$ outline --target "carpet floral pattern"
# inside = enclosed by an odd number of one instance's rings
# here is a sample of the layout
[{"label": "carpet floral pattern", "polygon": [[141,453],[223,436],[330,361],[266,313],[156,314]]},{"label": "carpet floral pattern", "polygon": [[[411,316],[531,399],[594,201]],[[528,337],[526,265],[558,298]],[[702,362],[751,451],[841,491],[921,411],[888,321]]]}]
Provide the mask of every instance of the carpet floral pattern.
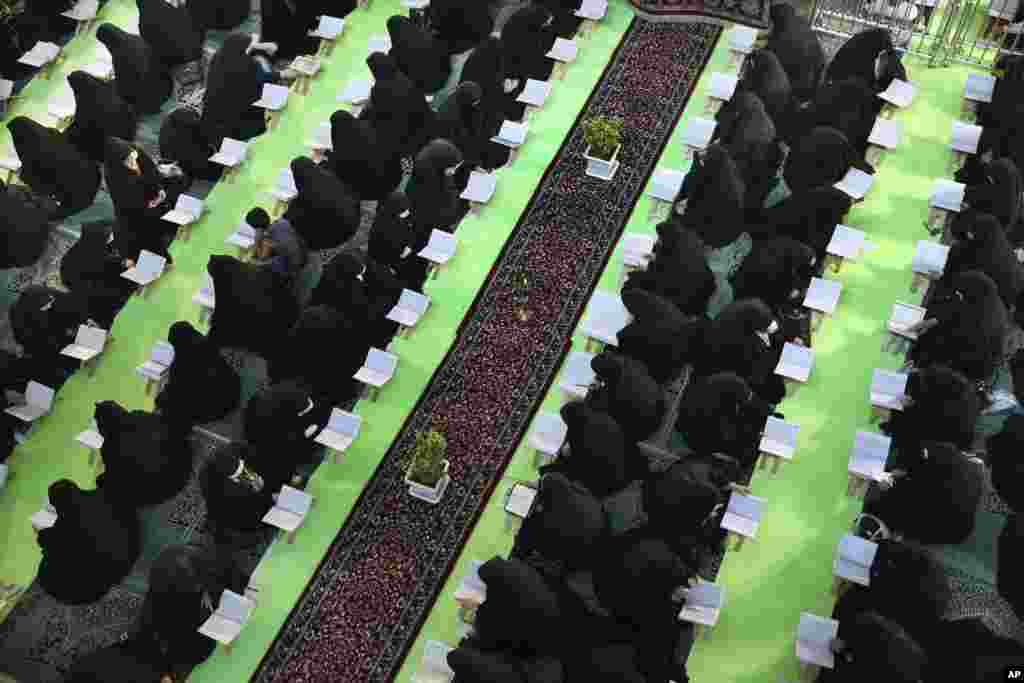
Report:
[{"label": "carpet floral pattern", "polygon": [[[596,180],[584,175],[584,143],[580,126],[574,127],[538,187],[465,320],[452,347],[355,506],[310,583],[252,679],[256,682],[346,680],[373,682],[392,680],[459,552],[558,369],[578,319],[668,138],[671,134],[721,30],[709,24],[660,24],[638,19],[633,22],[584,109],[583,117],[601,114],[620,116],[625,120],[620,169],[613,183]],[[451,481],[442,501],[434,507],[408,496],[403,480],[414,435],[436,424],[447,436]],[[528,320],[522,323],[516,315],[523,275],[528,279]]]},{"label": "carpet floral pattern", "polygon": [[639,15],[654,21],[689,21],[714,20],[734,22],[762,29],[770,28],[769,0],[629,0]]}]

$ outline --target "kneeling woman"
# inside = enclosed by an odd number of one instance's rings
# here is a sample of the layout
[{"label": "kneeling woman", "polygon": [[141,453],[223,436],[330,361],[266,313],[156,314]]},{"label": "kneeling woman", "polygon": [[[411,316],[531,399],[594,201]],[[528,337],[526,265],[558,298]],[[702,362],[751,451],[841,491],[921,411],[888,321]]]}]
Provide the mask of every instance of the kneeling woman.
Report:
[{"label": "kneeling woman", "polygon": [[98,430],[105,440],[100,453],[106,470],[97,479],[97,487],[105,491],[113,503],[121,508],[130,509],[159,504],[171,498],[184,488],[192,472],[192,455],[186,440],[187,428],[171,424],[161,416],[141,411],[127,411],[114,401],[97,403],[95,415]]},{"label": "kneeling woman", "polygon": [[175,351],[174,360],[170,369],[166,386],[156,399],[156,405],[164,415],[174,422],[192,424],[212,422],[226,416],[237,407],[240,401],[241,386],[239,377],[210,342],[188,322],[180,321],[172,324],[167,337]]},{"label": "kneeling woman", "polygon": [[200,475],[200,485],[207,507],[207,520],[219,541],[232,532],[249,532],[265,529],[262,518],[273,505],[272,491],[266,488],[263,477],[245,461],[249,450],[242,444],[234,443],[221,448],[203,469]]},{"label": "kneeling woman", "polygon": [[49,486],[48,497],[57,514],[57,522],[51,527],[40,531],[38,536],[43,558],[38,571],[38,582],[47,593],[63,604],[81,605],[97,601],[129,574],[140,552],[139,525],[133,514],[118,511],[101,490],[83,491],[70,480],[60,480]]}]

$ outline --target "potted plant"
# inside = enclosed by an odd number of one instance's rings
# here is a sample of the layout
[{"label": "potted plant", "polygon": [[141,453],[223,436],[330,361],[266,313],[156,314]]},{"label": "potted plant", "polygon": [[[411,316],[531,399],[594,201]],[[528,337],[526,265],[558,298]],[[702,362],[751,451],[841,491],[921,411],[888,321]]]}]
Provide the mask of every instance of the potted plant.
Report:
[{"label": "potted plant", "polygon": [[405,479],[410,495],[432,504],[439,502],[450,480],[448,473],[449,463],[444,457],[447,443],[443,435],[435,429],[417,433],[413,449],[412,460]]},{"label": "potted plant", "polygon": [[583,122],[583,129],[584,139],[587,146],[584,156],[587,161],[586,175],[606,180],[611,180],[617,171],[620,164],[617,158],[621,146],[622,120],[612,117],[600,115],[589,118]]}]

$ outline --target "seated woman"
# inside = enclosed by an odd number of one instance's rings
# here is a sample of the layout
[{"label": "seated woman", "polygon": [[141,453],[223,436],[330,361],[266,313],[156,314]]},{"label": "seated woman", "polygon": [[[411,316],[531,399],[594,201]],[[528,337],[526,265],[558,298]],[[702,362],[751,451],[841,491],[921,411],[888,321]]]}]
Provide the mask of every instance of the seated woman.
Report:
[{"label": "seated woman", "polygon": [[751,92],[743,91],[737,93],[716,115],[718,123],[712,139],[727,147],[746,186],[744,206],[762,207],[766,198],[778,181],[778,172],[784,155],[776,139],[776,127],[759,97]]},{"label": "seated woman", "polygon": [[104,683],[115,680],[125,683],[154,683],[162,680],[163,671],[134,645],[133,641],[112,644],[76,659],[69,670],[66,683]]},{"label": "seated woman", "polygon": [[445,102],[439,116],[439,136],[452,141],[464,155],[465,163],[455,184],[464,186],[472,169],[491,171],[508,163],[510,149],[490,140],[499,132],[503,118],[484,108],[482,87],[476,83],[463,81]]},{"label": "seated woman", "polygon": [[279,277],[284,284],[294,290],[300,274],[308,263],[308,251],[304,240],[287,218],[281,218],[271,223],[269,216],[263,209],[257,207],[246,215],[246,222],[256,230],[256,235],[253,264],[269,269]]},{"label": "seated woman", "polygon": [[250,0],[208,0],[204,2],[191,2],[186,5],[197,27],[201,31],[211,30],[222,31],[229,31],[236,28],[248,18],[252,10],[252,4]]},{"label": "seated woman", "polygon": [[973,207],[956,215],[951,228],[951,233],[955,240],[950,252],[938,286],[942,289],[948,288],[959,273],[973,271],[985,273],[996,285],[1005,307],[1013,306],[1024,287],[1024,270],[1007,240],[1005,231],[994,216],[976,211]]},{"label": "seated woman", "polygon": [[396,272],[407,258],[412,254],[412,246],[416,239],[410,201],[403,191],[395,191],[389,195],[387,199],[379,203],[370,232],[367,253],[370,259]]},{"label": "seated woman", "polygon": [[487,598],[477,610],[474,627],[481,648],[487,650],[517,650],[525,652],[554,653],[559,641],[557,634],[564,619],[558,597],[541,574],[531,566],[517,559],[495,557],[480,566],[479,575],[487,587]]},{"label": "seated woman", "polygon": [[133,265],[133,261],[124,257],[113,247],[110,226],[101,222],[91,222],[81,225],[81,236],[61,260],[60,269],[61,283],[74,293],[82,297],[87,308],[88,317],[96,321],[101,328],[110,330],[116,315],[137,288],[132,282],[122,277],[122,273]]},{"label": "seated woman", "polygon": [[699,454],[723,453],[737,460],[744,466],[753,466],[759,456],[758,448],[767,418],[771,413],[771,406],[760,398],[741,377],[733,373],[723,372],[705,377],[690,383],[685,392],[679,414],[677,430],[685,436],[688,445]]},{"label": "seated woman", "polygon": [[800,306],[811,281],[818,271],[818,261],[815,252],[806,244],[788,237],[777,237],[772,239],[754,241],[751,253],[746,257],[734,276],[733,283],[735,299],[759,298],[776,311],[781,307]]},{"label": "seated woman", "polygon": [[87,323],[89,319],[86,298],[76,293],[69,293],[39,285],[30,285],[21,292],[8,314],[14,339],[33,366],[33,379],[53,388],[59,387],[81,365],[78,360],[60,354],[61,350],[73,342],[80,325]]},{"label": "seated woman", "polygon": [[607,541],[601,549],[603,560],[595,565],[593,577],[595,592],[600,604],[617,618],[642,631],[655,625],[662,626],[678,614],[679,606],[674,603],[674,597],[679,593],[679,589],[688,587],[696,572],[690,567],[662,540],[628,534]]},{"label": "seated woman", "polygon": [[881,92],[887,89],[894,79],[907,80],[906,71],[902,64],[900,55],[894,47],[891,34],[888,28],[866,29],[849,38],[839,49],[828,66],[824,79],[824,83],[837,82],[855,77],[871,87],[874,92]]},{"label": "seated woman", "polygon": [[973,532],[977,510],[984,488],[983,466],[971,460],[953,444],[925,442],[918,453],[903,453],[900,459],[907,469],[892,471],[880,494],[876,498],[865,503],[864,511],[879,518],[893,531],[923,544],[958,544],[964,542]]},{"label": "seated woman", "polygon": [[324,14],[344,18],[356,8],[356,0],[339,0],[328,2],[321,0],[313,2],[291,2],[287,0],[260,0],[261,41],[274,43],[279,46],[277,58],[290,61],[300,55],[315,55],[320,47],[318,39],[307,35],[318,26],[318,17]]},{"label": "seated woman", "polygon": [[104,23],[96,32],[97,39],[106,46],[112,56],[117,87],[122,98],[132,105],[138,114],[145,115],[157,113],[165,101],[172,95],[173,85],[171,76],[155,51],[143,38],[128,33],[109,23]]},{"label": "seated woman", "polygon": [[604,511],[598,498],[580,483],[572,482],[565,475],[558,473],[546,473],[541,478],[534,508],[524,525],[524,533],[529,535],[531,548],[540,553],[544,558],[564,563],[568,569],[589,569],[596,558],[594,554],[600,542],[607,532],[607,523]]},{"label": "seated woman", "polygon": [[199,477],[200,488],[206,504],[207,524],[213,528],[215,537],[220,543],[231,538],[231,534],[253,532],[267,529],[262,520],[274,503],[273,492],[266,487],[263,478],[246,460],[249,455],[249,447],[239,443],[232,443],[219,449],[201,471]]},{"label": "seated woman", "polygon": [[628,275],[623,287],[623,294],[631,290],[644,290],[665,298],[675,306],[680,313],[692,316],[699,316],[705,313],[710,300],[717,290],[717,284],[714,275],[707,264],[705,244],[696,232],[674,221],[665,221],[657,226],[658,239],[655,244],[653,257],[645,270],[634,271]]},{"label": "seated woman", "polygon": [[991,480],[993,488],[1001,499],[1015,512],[1024,511],[1024,461],[1019,456],[1024,446],[1024,415],[1011,415],[1007,419],[1001,431],[989,437],[986,442],[987,459],[991,470]]},{"label": "seated woman", "polygon": [[852,586],[845,590],[835,606],[833,617],[841,623],[851,621],[861,614],[873,612],[899,625],[920,643],[933,643],[936,626],[947,610],[952,599],[952,589],[943,566],[928,552],[918,547],[891,540],[879,539],[877,553],[870,569],[870,587]]},{"label": "seated woman", "polygon": [[0,182],[0,270],[11,268],[21,268],[31,266],[37,262],[45,250],[51,230],[50,220],[57,211],[57,205],[53,201],[40,196],[23,186],[9,185]]},{"label": "seated woman", "polygon": [[[624,306],[634,319],[619,333],[619,351],[644,363],[655,380],[661,385],[678,374],[690,345],[692,333],[688,331],[700,319],[688,317],[678,308],[676,300],[671,300],[636,285],[645,284],[628,280],[621,295]],[[648,337],[646,343],[642,337],[645,333]],[[672,339],[663,338],[667,334],[671,335]]]},{"label": "seated woman", "polygon": [[382,153],[382,143],[375,127],[368,121],[359,121],[347,110],[338,110],[330,117],[332,148],[327,154],[326,166],[345,184],[354,189],[362,200],[383,200],[399,186],[403,175],[400,158],[394,154]]},{"label": "seated woman", "polygon": [[187,322],[179,321],[170,326],[167,339],[174,348],[174,359],[162,390],[155,400],[156,408],[173,423],[190,425],[213,422],[229,415],[240,404],[241,384],[238,375],[204,336]]},{"label": "seated woman", "polygon": [[650,532],[668,543],[683,560],[692,566],[700,566],[702,551],[716,552],[714,547],[722,536],[719,519],[729,495],[729,489],[721,479],[722,472],[738,472],[738,462],[722,455],[704,456],[688,452],[681,461],[660,472],[647,477],[643,489],[643,509],[647,514]]},{"label": "seated woman", "polygon": [[97,163],[104,163],[104,146],[107,138],[114,137],[129,140],[134,139],[137,126],[136,110],[119,95],[116,82],[99,79],[83,71],[74,71],[67,78],[75,99],[76,106],[73,121],[64,133],[66,137],[84,156]]},{"label": "seated woman", "polygon": [[605,351],[591,360],[591,365],[601,386],[594,394],[593,399],[597,405],[603,405],[608,412],[622,427],[628,441],[634,443],[645,440],[659,428],[666,408],[664,391],[650,376],[642,362],[616,353]]},{"label": "seated woman", "polygon": [[116,247],[121,254],[134,261],[138,259],[140,251],[144,249],[170,259],[168,248],[177,233],[177,226],[161,218],[173,208],[180,194],[190,181],[184,178],[168,179],[163,176],[153,160],[139,146],[117,138],[108,138],[105,151],[104,176],[118,221],[114,231]]},{"label": "seated woman", "polygon": [[174,680],[183,680],[194,667],[208,658],[216,648],[217,642],[198,632],[199,628],[214,612],[225,588],[240,594],[244,593],[246,580],[233,568],[231,558],[215,549],[205,549],[194,546],[178,545],[165,548],[154,562],[149,575],[147,592],[143,603],[136,642],[152,661],[157,662],[161,670],[170,672]]},{"label": "seated woman", "polygon": [[370,301],[365,279],[366,265],[351,252],[343,252],[326,264],[321,277],[312,295],[309,306],[330,306],[350,319],[364,321],[369,319]]},{"label": "seated woman", "polygon": [[64,136],[57,131],[43,126],[24,116],[17,116],[6,125],[12,137],[14,149],[22,164],[19,174],[19,179],[36,193],[57,203],[59,209],[52,219],[59,221],[90,207],[100,187],[101,176],[97,166],[87,158]]},{"label": "seated woman", "polygon": [[201,120],[201,129],[207,144],[217,149],[225,137],[246,141],[262,134],[266,131],[265,111],[252,105],[261,98],[263,85],[269,81],[265,72],[250,53],[254,40],[250,35],[236,33],[229,36],[211,60],[206,82]]},{"label": "seated woman", "polygon": [[328,170],[319,168],[310,158],[301,157],[292,161],[291,166],[298,194],[290,204],[284,216],[311,251],[319,251],[340,246],[349,240],[358,230],[361,217],[359,199],[354,191]]},{"label": "seated woman", "polygon": [[39,531],[37,538],[43,555],[36,577],[43,590],[62,604],[82,605],[96,602],[128,575],[140,553],[140,535],[138,522],[132,514],[116,509],[102,490],[82,491],[73,481],[62,479],[50,485],[47,498],[57,513],[57,521],[52,527]]},{"label": "seated woman", "polygon": [[825,53],[807,19],[799,14],[794,6],[780,2],[771,6],[772,31],[767,42],[766,48],[775,54],[789,77],[793,90],[793,94],[797,102],[805,102],[813,98],[821,79],[826,62]]},{"label": "seated woman", "polygon": [[488,5],[474,0],[438,0],[429,5],[427,10],[433,39],[442,45],[445,56],[449,56],[465,52],[475,47],[489,36],[494,24]]},{"label": "seated woman", "polygon": [[456,184],[455,177],[464,161],[462,153],[452,142],[442,139],[436,139],[423,148],[416,157],[412,177],[406,190],[417,226],[418,239],[425,245],[432,229],[451,231],[467,210],[466,202],[460,198],[461,189]]},{"label": "seated woman", "polygon": [[554,68],[554,62],[546,57],[557,36],[554,30],[554,15],[540,4],[531,4],[519,9],[508,18],[501,31],[501,44],[505,51],[505,66],[507,77],[521,81],[516,96],[525,86],[526,79],[548,81]]},{"label": "seated woman", "polygon": [[819,679],[823,683],[851,683],[869,680],[882,680],[894,683],[919,683],[924,680],[927,663],[927,656],[924,648],[899,624],[873,611],[865,611],[840,621],[838,634],[832,645],[836,663],[834,669],[825,669]]},{"label": "seated woman", "polygon": [[792,88],[788,76],[774,53],[764,49],[758,49],[749,54],[745,60],[741,78],[736,90],[738,92],[748,91],[758,96],[775,125],[781,139],[790,139],[789,130],[793,123],[792,118],[794,110]]},{"label": "seated woman", "polygon": [[788,155],[783,172],[783,177],[794,196],[821,186],[831,186],[842,179],[856,159],[856,154],[846,135],[834,128],[816,127],[798,139]]},{"label": "seated woman", "polygon": [[174,110],[164,121],[160,128],[159,139],[159,150],[162,159],[177,164],[189,177],[210,182],[215,182],[220,179],[225,167],[210,161],[210,157],[214,156],[218,150],[204,136],[201,116],[189,108],[180,108]]},{"label": "seated woman", "polygon": [[918,454],[924,441],[950,442],[965,451],[970,450],[974,441],[975,427],[981,412],[981,399],[975,387],[961,374],[945,366],[933,366],[911,370],[906,389],[906,400],[902,411],[894,411],[888,422],[879,427],[893,438],[893,447],[900,453]]},{"label": "seated woman", "polygon": [[73,0],[25,0],[18,10],[11,10],[10,14],[19,13],[14,19],[13,23],[22,31],[25,38],[31,38],[31,42],[26,41],[30,47],[37,41],[45,41],[62,44],[75,32],[75,21],[61,15],[73,7]]},{"label": "seated woman", "polygon": [[747,213],[747,230],[755,240],[777,237],[788,237],[810,246],[814,251],[820,263],[824,259],[836,225],[842,222],[852,205],[852,201],[847,194],[830,185],[824,185],[808,190],[796,192],[781,202],[767,209],[752,208]]},{"label": "seated woman", "polygon": [[868,144],[868,140],[879,112],[881,102],[873,89],[858,79],[847,79],[827,84],[820,88],[809,108],[800,114],[805,130],[812,126],[832,128],[842,133],[847,139],[854,154],[854,163],[864,167],[864,171],[874,171],[864,160]]},{"label": "seated woman", "polygon": [[275,493],[280,490],[282,484],[294,483],[293,476],[299,465],[311,462],[322,447],[314,440],[326,424],[334,404],[315,401],[308,387],[297,381],[286,381],[258,391],[246,405],[244,416],[244,437],[250,448],[246,462],[263,478],[266,489]]},{"label": "seated woman", "polygon": [[139,35],[151,47],[156,58],[168,69],[200,59],[203,53],[204,32],[194,20],[191,11],[192,6],[204,3],[189,2],[187,6],[183,3],[171,3],[166,0],[137,0],[139,15]]},{"label": "seated woman", "polygon": [[282,353],[271,359],[268,370],[271,381],[295,380],[310,388],[313,399],[333,405],[341,405],[357,396],[362,386],[352,378],[362,366],[371,345],[365,336],[366,328],[359,325],[360,320],[348,317],[327,306],[314,306],[304,310],[296,324],[289,332]]},{"label": "seated woman", "polygon": [[559,412],[567,427],[566,439],[570,450],[569,457],[558,459],[555,463],[544,468],[543,473],[561,473],[573,481],[582,483],[595,497],[603,499],[619,491],[628,484],[630,464],[627,459],[626,438],[621,427],[612,416],[589,405],[583,401],[573,401],[564,405]]},{"label": "seated woman", "polygon": [[431,34],[407,17],[396,15],[387,20],[387,27],[392,45],[391,55],[399,69],[408,76],[421,91],[427,94],[432,94],[442,90],[450,75],[451,67],[447,50],[447,44],[434,38]]},{"label": "seated woman", "polygon": [[975,271],[967,271],[956,274],[948,289],[931,298],[925,320],[920,327],[918,338],[907,356],[918,367],[944,364],[966,376],[968,380],[981,384],[988,384],[1002,359],[1005,339],[1009,324],[1007,312],[1000,298],[996,284],[985,274]]},{"label": "seated woman", "polygon": [[382,146],[377,153],[392,160],[407,156],[415,156],[437,128],[436,115],[425,100],[424,93],[407,75],[400,70],[394,58],[390,54],[374,53],[367,58],[367,64],[374,79],[368,105],[360,112],[359,119],[368,121],[373,125]]},{"label": "seated woman", "polygon": [[727,149],[720,144],[711,144],[704,153],[695,153],[691,169],[686,177],[679,197],[687,199],[686,208],[679,221],[685,227],[694,231],[708,247],[715,249],[731,244],[744,232],[743,214],[747,188],[736,163]]},{"label": "seated woman", "polygon": [[96,403],[95,418],[97,428],[104,440],[100,453],[105,470],[96,480],[97,488],[104,491],[112,503],[122,509],[131,509],[152,506],[169,500],[185,487],[192,473],[192,453],[187,438],[189,425],[175,423],[160,415],[139,410],[130,412],[112,400]]},{"label": "seated woman", "polygon": [[267,358],[277,353],[289,330],[298,317],[298,304],[293,294],[277,275],[268,269],[256,265],[244,263],[228,256],[211,256],[206,270],[213,280],[218,303],[212,316],[208,340],[217,348],[234,347],[248,350]]},{"label": "seated woman", "polygon": [[[1021,216],[1022,193],[1024,186],[1019,168],[1015,159],[1000,156],[993,161],[984,164],[977,155],[972,155],[956,175],[957,181],[967,185],[964,195],[964,203],[973,210],[993,215],[1002,227],[1008,230],[1015,228]],[[994,149],[993,153],[1001,154],[1004,149]],[[1018,137],[1013,142],[1020,147],[1021,141]]]},{"label": "seated woman", "polygon": [[539,0],[539,3],[551,12],[554,18],[551,28],[557,36],[570,40],[574,38],[584,20],[576,15],[576,11],[582,7],[582,0]]},{"label": "seated woman", "polygon": [[490,36],[473,50],[463,65],[459,83],[474,82],[480,85],[483,90],[483,100],[481,106],[485,111],[492,112],[496,118],[517,121],[522,120],[526,104],[515,101],[525,85],[525,80],[510,77],[506,71],[505,60],[505,50],[501,38]]},{"label": "seated woman", "polygon": [[734,372],[744,379],[762,399],[773,405],[779,403],[786,394],[783,379],[774,373],[785,340],[778,335],[779,325],[770,308],[760,299],[742,299],[735,301],[722,310],[718,317],[707,325],[699,359],[695,361],[696,372],[701,375],[708,375],[720,372]]}]

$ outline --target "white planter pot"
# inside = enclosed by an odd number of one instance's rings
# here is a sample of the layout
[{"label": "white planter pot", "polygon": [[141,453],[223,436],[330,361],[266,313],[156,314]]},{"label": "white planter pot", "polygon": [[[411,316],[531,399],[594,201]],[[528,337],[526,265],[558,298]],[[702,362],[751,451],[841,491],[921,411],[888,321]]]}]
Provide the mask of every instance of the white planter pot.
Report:
[{"label": "white planter pot", "polygon": [[622,145],[618,145],[615,150],[610,160],[601,159],[590,156],[590,145],[583,154],[587,161],[586,175],[597,178],[604,180],[612,180],[621,164],[616,160]]},{"label": "white planter pot", "polygon": [[443,463],[443,475],[434,487],[430,487],[410,480],[408,474],[406,475],[405,482],[409,487],[409,494],[416,498],[432,504],[436,504],[440,501],[450,481],[448,473],[449,467],[449,463],[446,459]]}]

